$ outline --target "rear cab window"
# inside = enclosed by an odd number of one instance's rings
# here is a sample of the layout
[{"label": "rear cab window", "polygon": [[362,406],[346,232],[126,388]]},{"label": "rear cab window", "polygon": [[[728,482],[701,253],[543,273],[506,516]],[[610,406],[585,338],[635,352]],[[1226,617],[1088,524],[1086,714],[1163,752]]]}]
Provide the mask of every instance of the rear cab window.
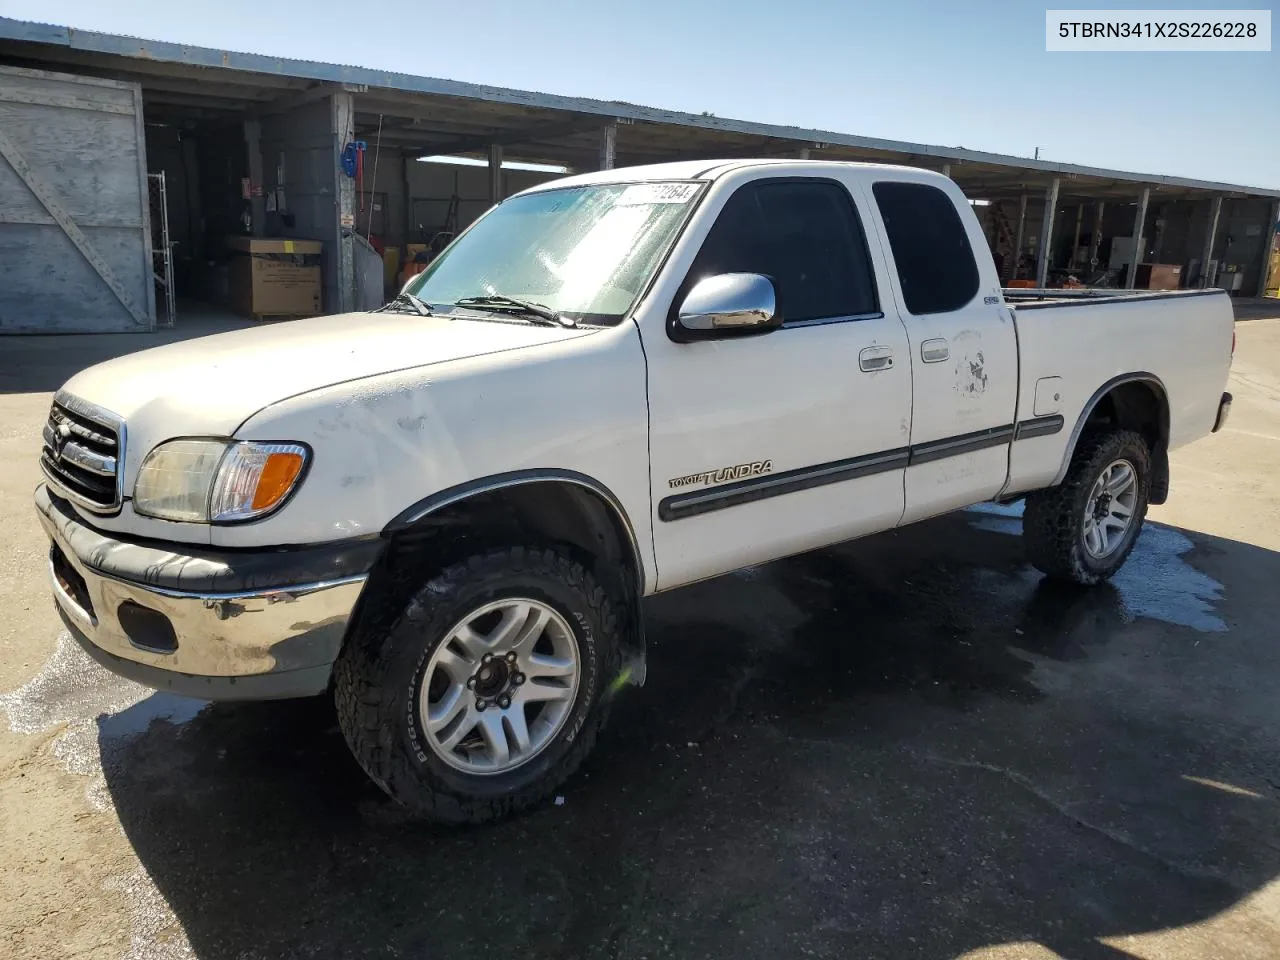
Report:
[{"label": "rear cab window", "polygon": [[876,182],[871,189],[885,227],[907,310],[915,316],[956,311],[972,301],[979,291],[979,272],[965,227],[951,198],[939,188],[926,184],[903,182]]},{"label": "rear cab window", "polygon": [[728,200],[706,238],[692,266],[676,302],[700,280],[719,274],[745,272],[763,274],[773,282],[783,326],[879,315],[879,304],[863,227],[852,198],[839,182],[814,178],[755,180],[740,187]]}]

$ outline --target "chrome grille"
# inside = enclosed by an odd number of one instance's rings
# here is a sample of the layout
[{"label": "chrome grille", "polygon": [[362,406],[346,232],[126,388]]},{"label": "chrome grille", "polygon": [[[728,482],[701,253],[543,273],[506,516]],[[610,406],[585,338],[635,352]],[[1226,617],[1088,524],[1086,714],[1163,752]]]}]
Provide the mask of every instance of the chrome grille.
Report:
[{"label": "chrome grille", "polygon": [[41,465],[46,476],[53,486],[76,502],[95,512],[113,512],[120,507],[119,466],[122,462],[123,424],[117,416],[68,394],[59,393],[55,398],[43,434]]}]

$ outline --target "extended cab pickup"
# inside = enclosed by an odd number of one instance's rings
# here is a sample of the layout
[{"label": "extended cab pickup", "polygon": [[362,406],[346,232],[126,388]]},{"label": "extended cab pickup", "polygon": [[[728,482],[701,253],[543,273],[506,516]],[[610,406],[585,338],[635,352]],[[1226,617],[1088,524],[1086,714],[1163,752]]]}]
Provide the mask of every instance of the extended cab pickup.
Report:
[{"label": "extended cab pickup", "polygon": [[616,170],[556,180],[504,200],[474,224],[380,311],[291,322],[160,347],[84,370],[57,393],[45,435],[37,509],[50,538],[54,598],[70,631],[99,663],[148,685],[212,699],[308,696],[332,690],[344,734],[366,772],[395,799],[440,819],[483,820],[525,807],[552,792],[591,748],[615,687],[644,678],[641,597],[754,564],[898,526],[980,502],[1024,499],[1028,560],[1049,575],[1090,585],[1112,575],[1129,555],[1148,508],[1169,491],[1169,451],[1220,428],[1231,402],[1224,390],[1234,348],[1231,303],[1222,291],[1088,295],[1002,291],[978,219],[952,181],[920,169],[829,162],[703,161]]}]

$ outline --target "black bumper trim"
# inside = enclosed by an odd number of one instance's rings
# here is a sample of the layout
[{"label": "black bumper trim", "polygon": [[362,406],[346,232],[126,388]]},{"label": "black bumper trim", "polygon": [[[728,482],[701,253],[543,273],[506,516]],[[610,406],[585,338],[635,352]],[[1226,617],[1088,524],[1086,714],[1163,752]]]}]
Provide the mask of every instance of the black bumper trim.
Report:
[{"label": "black bumper trim", "polygon": [[254,550],[226,550],[196,545],[119,539],[88,526],[74,511],[70,504],[41,484],[35,491],[36,507],[58,531],[80,562],[107,577],[179,593],[240,593],[325,582],[368,574],[387,542],[377,537],[298,547],[270,547]]}]

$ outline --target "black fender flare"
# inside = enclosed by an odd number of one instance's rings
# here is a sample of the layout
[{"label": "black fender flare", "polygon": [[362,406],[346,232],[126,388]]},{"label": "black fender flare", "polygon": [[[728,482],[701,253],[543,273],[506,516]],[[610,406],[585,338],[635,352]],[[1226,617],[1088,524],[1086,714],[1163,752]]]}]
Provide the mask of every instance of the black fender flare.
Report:
[{"label": "black fender flare", "polygon": [[1156,374],[1144,371],[1136,371],[1113,377],[1098,388],[1083,407],[1069,438],[1058,473],[1048,486],[1057,486],[1063,481],[1069,468],[1072,457],[1085,425],[1100,401],[1118,386],[1135,382],[1155,387],[1159,397],[1162,414],[1161,431],[1165,441],[1161,449],[1151,451],[1155,459],[1157,477],[1153,479],[1153,493],[1156,489],[1155,480],[1163,475],[1163,485],[1166,492],[1168,483],[1167,442],[1169,431],[1169,413],[1168,392],[1163,382]]},{"label": "black fender flare", "polygon": [[531,468],[478,478],[430,494],[401,511],[383,529],[383,536],[388,538],[411,529],[437,512],[480,495],[527,485],[546,483],[565,483],[582,488],[599,498],[613,514],[626,538],[623,547],[629,550],[635,571],[635,580],[628,602],[632,607],[625,618],[630,625],[623,675],[627,681],[637,686],[643,684],[646,672],[646,645],[643,616],[640,602],[646,591],[646,569],[638,538],[627,512],[619,499],[605,484],[585,474],[572,470],[553,468]]}]

